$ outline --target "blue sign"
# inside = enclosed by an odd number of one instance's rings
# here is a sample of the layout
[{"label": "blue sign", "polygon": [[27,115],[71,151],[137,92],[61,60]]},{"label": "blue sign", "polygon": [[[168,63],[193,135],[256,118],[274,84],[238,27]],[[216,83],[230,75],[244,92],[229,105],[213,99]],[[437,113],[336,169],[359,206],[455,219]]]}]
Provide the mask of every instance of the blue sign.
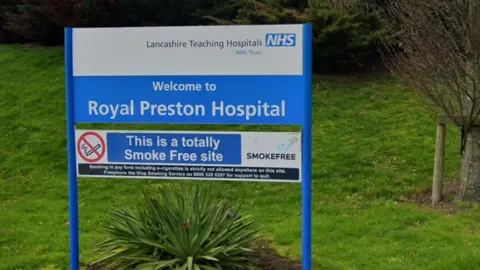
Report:
[{"label": "blue sign", "polygon": [[[77,177],[92,177],[219,180],[296,182],[302,184],[302,270],[311,270],[311,164],[312,78],[311,74],[312,32],[311,24],[298,25],[255,25],[164,27],[72,28],[65,29],[65,61],[67,121],[70,235],[70,261],[72,270],[79,270],[78,186]],[[77,123],[186,124],[228,124],[301,125],[301,134],[258,134],[198,132],[174,132],[167,134],[151,131],[147,132],[81,131],[75,129]]]},{"label": "blue sign", "polygon": [[303,76],[277,76],[269,75],[267,76],[86,76],[74,77],[75,118],[77,123],[155,123],[184,124],[280,124],[301,125],[304,120],[303,110],[298,109],[303,107],[305,103],[305,94],[298,88],[306,83]]},{"label": "blue sign", "polygon": [[295,46],[296,44],[296,34],[290,33],[275,34],[271,33],[273,34],[267,34],[266,37],[266,46],[271,46],[275,47],[279,46],[280,47],[284,47]]},{"label": "blue sign", "polygon": [[166,164],[213,164],[240,165],[242,162],[241,134],[180,134],[130,133],[107,133],[107,144],[108,162],[129,163],[144,163],[153,164],[157,163]]},{"label": "blue sign", "polygon": [[300,132],[186,132],[136,131],[76,130],[77,146],[77,169],[79,177],[100,177],[133,178],[215,180],[252,181],[279,182],[301,182],[302,166],[302,145]]}]

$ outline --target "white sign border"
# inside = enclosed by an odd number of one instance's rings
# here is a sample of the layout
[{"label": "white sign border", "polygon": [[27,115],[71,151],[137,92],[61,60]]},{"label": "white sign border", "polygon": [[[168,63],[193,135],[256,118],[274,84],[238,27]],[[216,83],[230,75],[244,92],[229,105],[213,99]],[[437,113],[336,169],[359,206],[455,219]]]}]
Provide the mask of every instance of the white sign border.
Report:
[{"label": "white sign border", "polygon": [[[88,175],[80,174],[78,168],[80,164],[91,164],[86,162],[79,162],[78,158],[76,159],[77,175],[78,178],[101,178],[112,179],[151,180],[153,179],[158,180],[185,181],[209,181],[248,182],[260,182],[283,183],[302,183],[302,167],[303,162],[302,153],[300,152],[300,165],[298,166],[299,174],[299,180],[264,179],[243,179],[221,178],[210,178],[188,177],[189,178],[175,177],[143,176],[100,175]],[[268,131],[264,132],[260,131],[196,131],[189,130],[187,131],[177,130],[122,130],[100,129],[79,129],[75,128],[75,140],[77,144],[77,138],[83,133],[89,132],[112,133],[128,133],[149,134],[153,133],[164,134],[219,134],[217,135],[224,134],[266,134],[270,133],[275,134],[292,135],[302,137],[301,131]],[[264,168],[268,166],[257,167],[245,165],[213,164],[196,164],[174,163],[143,163],[133,162],[108,162],[108,164],[119,164],[146,166],[181,166],[226,167],[239,167]],[[303,149],[300,143],[300,151]],[[105,138],[105,142],[108,146],[108,143]],[[274,169],[277,167],[272,167],[270,168]],[[96,163],[90,163],[93,165]]]}]

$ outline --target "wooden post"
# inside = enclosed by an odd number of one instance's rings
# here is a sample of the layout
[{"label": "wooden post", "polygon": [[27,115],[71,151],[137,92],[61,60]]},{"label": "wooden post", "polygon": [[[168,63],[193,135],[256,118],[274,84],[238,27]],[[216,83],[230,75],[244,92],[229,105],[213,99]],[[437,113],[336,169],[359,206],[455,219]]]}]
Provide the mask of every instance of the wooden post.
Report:
[{"label": "wooden post", "polygon": [[444,163],[445,147],[446,125],[443,123],[438,123],[437,126],[435,157],[434,173],[433,177],[432,194],[432,205],[435,206],[442,200],[443,185],[444,173]]}]

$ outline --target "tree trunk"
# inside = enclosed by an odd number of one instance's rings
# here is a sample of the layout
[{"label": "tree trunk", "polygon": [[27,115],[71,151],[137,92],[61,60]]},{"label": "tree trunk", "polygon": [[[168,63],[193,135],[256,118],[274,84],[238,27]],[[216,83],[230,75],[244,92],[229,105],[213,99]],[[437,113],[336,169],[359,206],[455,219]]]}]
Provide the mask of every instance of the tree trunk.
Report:
[{"label": "tree trunk", "polygon": [[461,171],[460,180],[460,188],[457,195],[459,200],[469,202],[480,202],[480,127],[476,126],[471,128],[466,135],[466,143],[465,148],[462,159]]}]

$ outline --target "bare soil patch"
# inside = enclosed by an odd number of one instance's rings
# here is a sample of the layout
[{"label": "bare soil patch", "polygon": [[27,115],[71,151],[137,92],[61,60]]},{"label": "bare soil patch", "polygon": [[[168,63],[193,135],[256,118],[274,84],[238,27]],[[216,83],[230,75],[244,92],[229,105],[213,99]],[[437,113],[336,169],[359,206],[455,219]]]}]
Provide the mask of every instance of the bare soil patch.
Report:
[{"label": "bare soil patch", "polygon": [[263,240],[257,243],[257,255],[260,262],[259,267],[264,270],[299,270],[303,268],[301,262],[296,261],[292,259],[279,255],[267,242]]},{"label": "bare soil patch", "polygon": [[429,188],[421,192],[422,193],[415,194],[409,197],[401,197],[400,202],[408,203],[412,203],[424,208],[428,208],[437,210],[451,214],[455,214],[462,211],[462,209],[456,205],[455,206],[454,200],[458,186],[459,185],[458,181],[449,181],[444,183],[442,200],[437,206],[433,207],[431,199],[432,192],[432,188]]},{"label": "bare soil patch", "polygon": [[[256,243],[256,256],[259,263],[259,269],[266,270],[301,270],[302,266],[301,262],[294,260],[284,256],[279,255],[275,249],[271,247],[269,243],[265,240],[261,240]],[[87,267],[88,270],[106,270],[106,268],[95,264]]]}]

